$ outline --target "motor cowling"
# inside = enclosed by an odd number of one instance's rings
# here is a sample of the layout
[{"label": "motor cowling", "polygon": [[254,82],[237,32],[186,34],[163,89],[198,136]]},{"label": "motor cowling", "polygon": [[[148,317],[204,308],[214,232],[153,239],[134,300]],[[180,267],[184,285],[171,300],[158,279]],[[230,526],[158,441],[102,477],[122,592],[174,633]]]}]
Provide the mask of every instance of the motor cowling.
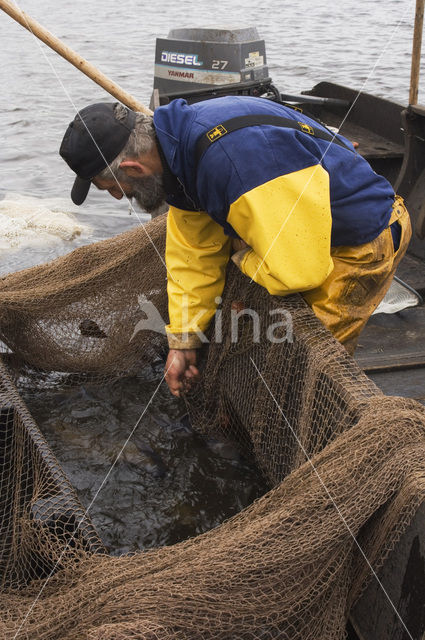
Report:
[{"label": "motor cowling", "polygon": [[165,98],[172,98],[198,90],[227,86],[231,90],[231,85],[252,85],[268,79],[268,69],[266,60],[265,41],[260,38],[255,27],[235,29],[209,27],[211,28],[190,28],[172,29],[166,38],[157,38],[155,60],[154,87],[158,92],[160,103],[166,102]]}]

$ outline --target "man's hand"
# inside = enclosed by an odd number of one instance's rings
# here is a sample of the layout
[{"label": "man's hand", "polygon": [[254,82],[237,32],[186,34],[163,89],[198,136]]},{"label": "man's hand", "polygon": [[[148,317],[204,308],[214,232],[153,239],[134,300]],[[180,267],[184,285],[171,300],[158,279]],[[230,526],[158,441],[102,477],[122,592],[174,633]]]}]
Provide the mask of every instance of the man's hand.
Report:
[{"label": "man's hand", "polygon": [[189,390],[195,382],[199,380],[199,371],[196,365],[197,353],[197,349],[170,349],[165,367],[165,379],[173,396],[179,397],[181,393]]}]

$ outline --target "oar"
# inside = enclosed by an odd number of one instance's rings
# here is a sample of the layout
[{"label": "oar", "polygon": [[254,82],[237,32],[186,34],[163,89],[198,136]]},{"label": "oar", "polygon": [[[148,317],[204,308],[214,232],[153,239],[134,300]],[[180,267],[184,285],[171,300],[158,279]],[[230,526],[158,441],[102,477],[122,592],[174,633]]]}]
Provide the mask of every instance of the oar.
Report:
[{"label": "oar", "polygon": [[424,4],[425,0],[416,0],[415,24],[414,29],[412,55],[411,74],[409,100],[409,104],[413,105],[417,105],[419,80],[422,37],[424,13]]},{"label": "oar", "polygon": [[81,71],[122,103],[135,111],[145,113],[143,114],[152,115],[152,111],[139,102],[131,95],[110,79],[93,65],[83,58],[23,11],[19,9],[9,0],[0,0],[0,9],[1,9],[34,35]]}]

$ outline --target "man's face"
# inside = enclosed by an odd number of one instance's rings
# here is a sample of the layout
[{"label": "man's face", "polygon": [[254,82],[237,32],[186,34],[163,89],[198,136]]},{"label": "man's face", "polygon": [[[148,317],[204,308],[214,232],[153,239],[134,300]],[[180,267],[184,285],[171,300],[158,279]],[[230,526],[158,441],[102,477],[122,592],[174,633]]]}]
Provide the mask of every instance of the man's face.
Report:
[{"label": "man's face", "polygon": [[115,199],[122,199],[124,194],[130,201],[133,197],[140,207],[144,210],[150,213],[156,210],[164,203],[166,196],[161,175],[153,174],[135,178],[125,175],[123,171],[119,171],[118,181],[114,179],[101,179],[96,177],[91,181],[99,190],[107,190]]}]

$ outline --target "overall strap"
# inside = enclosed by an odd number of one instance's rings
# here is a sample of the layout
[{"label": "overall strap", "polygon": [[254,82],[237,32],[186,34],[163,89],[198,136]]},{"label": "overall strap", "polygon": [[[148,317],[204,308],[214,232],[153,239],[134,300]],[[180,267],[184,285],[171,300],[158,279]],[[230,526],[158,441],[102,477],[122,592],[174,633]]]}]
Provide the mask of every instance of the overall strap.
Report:
[{"label": "overall strap", "polygon": [[334,135],[303,122],[279,116],[265,114],[261,115],[253,115],[238,116],[225,121],[200,136],[196,142],[195,155],[195,167],[196,169],[205,151],[216,141],[220,139],[225,135],[242,128],[261,125],[269,125],[286,128],[290,128],[323,140],[334,143],[353,153],[356,153],[342,141]]}]

